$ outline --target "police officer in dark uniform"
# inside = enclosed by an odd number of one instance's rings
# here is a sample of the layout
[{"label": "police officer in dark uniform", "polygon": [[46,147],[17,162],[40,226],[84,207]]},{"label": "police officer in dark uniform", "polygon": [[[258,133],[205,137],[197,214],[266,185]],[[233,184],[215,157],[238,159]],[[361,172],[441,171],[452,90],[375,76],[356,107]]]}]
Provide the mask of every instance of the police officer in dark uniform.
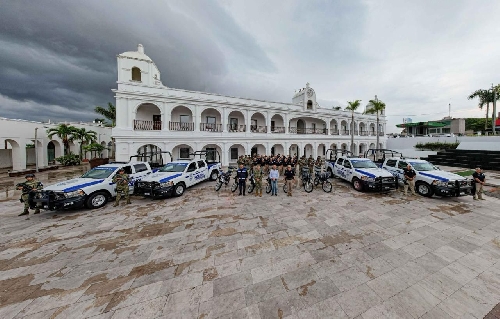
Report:
[{"label": "police officer in dark uniform", "polygon": [[486,200],[482,197],[483,191],[483,186],[485,183],[485,174],[480,170],[482,169],[478,167],[472,175],[475,183],[475,189],[474,200]]},{"label": "police officer in dark uniform", "polygon": [[246,180],[248,177],[248,173],[247,169],[242,165],[244,164],[240,164],[239,168],[236,173],[236,177],[238,181],[239,191],[239,195],[241,195],[245,196],[246,184]]}]

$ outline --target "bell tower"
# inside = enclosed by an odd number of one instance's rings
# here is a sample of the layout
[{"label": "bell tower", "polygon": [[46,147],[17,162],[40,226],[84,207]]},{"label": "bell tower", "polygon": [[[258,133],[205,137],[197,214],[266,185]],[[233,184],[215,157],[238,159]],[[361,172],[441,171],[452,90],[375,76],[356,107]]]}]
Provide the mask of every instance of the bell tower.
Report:
[{"label": "bell tower", "polygon": [[306,83],[306,87],[301,89],[295,93],[294,98],[293,96],[292,102],[293,104],[302,106],[304,111],[316,111],[317,107],[316,96],[315,90],[311,88],[309,83]]}]

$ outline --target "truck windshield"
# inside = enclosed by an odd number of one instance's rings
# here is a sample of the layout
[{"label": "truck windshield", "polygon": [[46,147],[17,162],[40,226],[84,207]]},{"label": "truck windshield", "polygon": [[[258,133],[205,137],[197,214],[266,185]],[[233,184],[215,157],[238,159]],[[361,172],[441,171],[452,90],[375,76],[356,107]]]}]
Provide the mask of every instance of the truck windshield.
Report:
[{"label": "truck windshield", "polygon": [[354,168],[378,168],[376,164],[370,160],[362,160],[358,161],[354,160],[351,160],[352,164]]},{"label": "truck windshield", "polygon": [[80,177],[85,178],[100,179],[104,179],[110,176],[116,169],[117,168],[98,168],[98,167],[88,171]]},{"label": "truck windshield", "polygon": [[431,163],[427,162],[410,162],[410,163],[416,171],[429,171],[436,170],[436,169]]},{"label": "truck windshield", "polygon": [[158,172],[183,172],[185,169],[187,165],[187,163],[169,163],[158,170],[160,171]]}]

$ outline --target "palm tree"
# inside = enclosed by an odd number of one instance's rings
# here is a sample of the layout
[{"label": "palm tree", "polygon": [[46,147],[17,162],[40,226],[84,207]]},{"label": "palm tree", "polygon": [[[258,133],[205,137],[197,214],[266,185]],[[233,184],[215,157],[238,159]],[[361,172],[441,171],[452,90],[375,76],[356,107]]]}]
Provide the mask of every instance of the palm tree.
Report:
[{"label": "palm tree", "polygon": [[104,108],[100,106],[96,106],[94,110],[97,113],[102,115],[107,119],[111,121],[113,127],[115,126],[116,120],[116,107],[112,103],[108,102],[108,107],[106,108]]},{"label": "palm tree", "polygon": [[63,143],[64,147],[64,154],[68,156],[69,150],[69,143],[72,139],[72,136],[76,129],[74,126],[70,126],[66,124],[59,124],[57,127],[48,129],[47,131],[48,137],[50,140],[55,135],[61,139]]},{"label": "palm tree", "polygon": [[84,158],[83,157],[83,143],[90,144],[97,140],[97,134],[96,132],[91,130],[87,130],[84,128],[75,128],[75,129],[70,138],[71,141],[75,141],[75,140],[80,142],[79,150],[80,152],[80,159]]},{"label": "palm tree", "polygon": [[352,102],[348,102],[348,106],[344,109],[350,111],[351,111],[351,117],[352,115],[351,122],[351,151],[354,155],[355,151],[354,146],[354,112],[359,108],[361,104],[361,100],[356,100]]},{"label": "palm tree", "polygon": [[370,100],[368,105],[371,107],[365,110],[364,114],[376,114],[377,116],[377,128],[376,132],[377,136],[376,143],[377,141],[376,149],[380,149],[379,138],[379,115],[385,110],[386,106],[384,102],[380,101],[379,101],[376,96],[375,100]]},{"label": "palm tree", "polygon": [[479,89],[470,94],[468,97],[469,100],[476,98],[479,98],[478,107],[482,110],[485,104],[487,106],[486,111],[485,131],[487,129],[488,121],[489,109],[490,101],[492,104],[493,100],[493,93],[488,90],[480,89]]}]

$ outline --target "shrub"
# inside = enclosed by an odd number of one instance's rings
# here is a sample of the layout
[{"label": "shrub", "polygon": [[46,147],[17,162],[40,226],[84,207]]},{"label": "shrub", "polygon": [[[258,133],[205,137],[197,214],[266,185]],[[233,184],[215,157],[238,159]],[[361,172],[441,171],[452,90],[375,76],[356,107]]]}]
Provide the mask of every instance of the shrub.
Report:
[{"label": "shrub", "polygon": [[64,166],[80,165],[80,157],[77,155],[71,153],[54,159],[60,163]]},{"label": "shrub", "polygon": [[417,143],[415,146],[416,149],[423,150],[425,149],[435,151],[442,150],[455,149],[458,147],[459,143],[453,143],[433,142],[429,142],[427,143]]}]

